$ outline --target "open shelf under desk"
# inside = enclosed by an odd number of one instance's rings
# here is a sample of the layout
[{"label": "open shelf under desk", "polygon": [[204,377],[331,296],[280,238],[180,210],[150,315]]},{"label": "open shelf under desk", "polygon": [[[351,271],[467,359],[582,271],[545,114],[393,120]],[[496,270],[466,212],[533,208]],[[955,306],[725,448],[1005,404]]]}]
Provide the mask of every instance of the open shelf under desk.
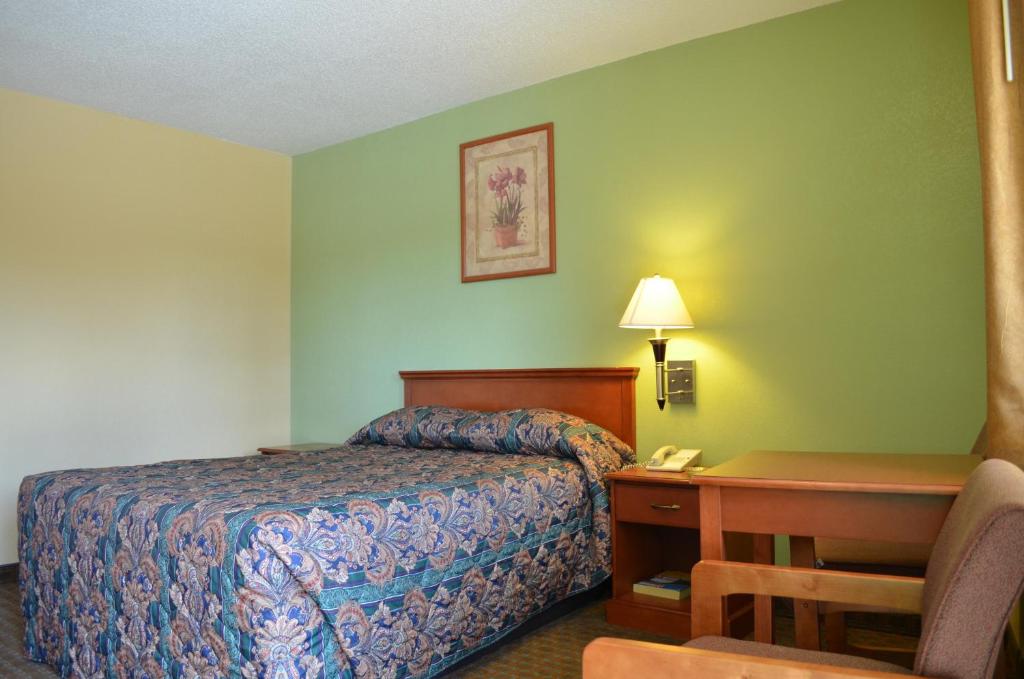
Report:
[{"label": "open shelf under desk", "polygon": [[691,599],[688,597],[678,600],[671,599],[642,594],[634,592],[629,592],[615,598],[631,605],[647,607],[664,610],[677,613],[683,613],[689,616],[691,609]]},{"label": "open shelf under desk", "polygon": [[[699,559],[699,531],[690,528],[619,521],[615,525],[613,580],[613,597],[606,603],[606,618],[608,622],[683,640],[691,639],[691,597],[678,600],[641,594],[632,591],[633,583],[667,570],[689,571]],[[753,598],[747,595],[729,596],[728,609],[731,636],[742,638],[753,629]]]},{"label": "open shelf under desk", "polygon": [[[606,604],[606,614],[608,622],[641,629],[650,632],[683,640],[691,639],[691,601],[689,597],[681,600],[673,600],[630,592],[611,598]],[[753,597],[743,597],[729,603],[730,635],[736,637],[744,638],[752,629]]]}]

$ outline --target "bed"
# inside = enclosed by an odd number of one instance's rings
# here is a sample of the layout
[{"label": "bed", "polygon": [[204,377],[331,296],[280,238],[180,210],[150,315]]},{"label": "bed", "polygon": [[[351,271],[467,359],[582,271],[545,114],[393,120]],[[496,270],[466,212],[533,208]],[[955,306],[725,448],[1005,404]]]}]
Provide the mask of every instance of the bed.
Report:
[{"label": "bed", "polygon": [[634,369],[550,370],[403,372],[406,406],[368,423],[342,447],[291,455],[179,461],[132,467],[61,471],[26,477],[19,490],[19,570],[28,657],[51,665],[64,677],[430,677],[500,639],[532,616],[607,579],[610,569],[608,499],[602,475],[635,460]]}]

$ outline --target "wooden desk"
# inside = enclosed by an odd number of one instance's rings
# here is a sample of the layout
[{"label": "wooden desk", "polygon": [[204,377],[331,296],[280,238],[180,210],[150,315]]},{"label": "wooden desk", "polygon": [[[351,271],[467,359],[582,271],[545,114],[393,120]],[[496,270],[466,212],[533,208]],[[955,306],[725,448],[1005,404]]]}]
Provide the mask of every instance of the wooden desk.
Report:
[{"label": "wooden desk", "polygon": [[[933,544],[954,499],[970,472],[981,462],[980,456],[964,455],[840,453],[753,451],[693,476],[691,481],[700,487],[701,559],[726,559],[724,531],[744,532],[762,536],[789,535],[791,539],[791,560],[794,566],[814,567],[814,537],[893,542]],[[797,645],[802,648],[819,649],[817,605],[812,602],[796,601]],[[755,598],[755,639],[769,643],[772,639],[771,601],[767,596]],[[758,561],[767,560],[762,549]]]}]

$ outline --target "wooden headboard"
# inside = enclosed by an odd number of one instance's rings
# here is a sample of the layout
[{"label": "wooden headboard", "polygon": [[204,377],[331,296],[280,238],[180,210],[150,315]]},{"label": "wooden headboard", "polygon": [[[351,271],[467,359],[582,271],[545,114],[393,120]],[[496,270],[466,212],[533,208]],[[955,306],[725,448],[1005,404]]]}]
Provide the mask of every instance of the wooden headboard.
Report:
[{"label": "wooden headboard", "polygon": [[636,443],[635,383],[639,368],[580,368],[419,371],[399,371],[404,382],[405,406],[426,405],[439,405],[486,411],[530,407],[551,408],[582,417],[609,430],[635,450]]}]

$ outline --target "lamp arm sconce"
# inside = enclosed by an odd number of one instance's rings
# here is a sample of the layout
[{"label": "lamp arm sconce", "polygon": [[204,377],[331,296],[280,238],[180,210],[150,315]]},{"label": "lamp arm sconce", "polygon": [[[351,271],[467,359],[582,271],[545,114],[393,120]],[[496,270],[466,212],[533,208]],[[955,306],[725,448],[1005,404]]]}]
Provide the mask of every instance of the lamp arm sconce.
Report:
[{"label": "lamp arm sconce", "polygon": [[664,410],[667,396],[665,387],[666,385],[666,370],[665,363],[666,351],[668,339],[661,337],[655,337],[648,340],[651,344],[654,355],[655,361],[656,399],[660,410]]},{"label": "lamp arm sconce", "polygon": [[[667,367],[666,353],[668,338],[658,337],[647,340],[651,343],[655,361],[655,371],[656,397],[659,409],[663,411],[666,403],[670,397],[679,397],[672,402],[688,403],[694,403],[694,390],[693,386],[694,368],[693,360],[673,362],[684,367]],[[677,384],[684,388],[668,391],[669,381],[669,373],[678,374]]]}]

